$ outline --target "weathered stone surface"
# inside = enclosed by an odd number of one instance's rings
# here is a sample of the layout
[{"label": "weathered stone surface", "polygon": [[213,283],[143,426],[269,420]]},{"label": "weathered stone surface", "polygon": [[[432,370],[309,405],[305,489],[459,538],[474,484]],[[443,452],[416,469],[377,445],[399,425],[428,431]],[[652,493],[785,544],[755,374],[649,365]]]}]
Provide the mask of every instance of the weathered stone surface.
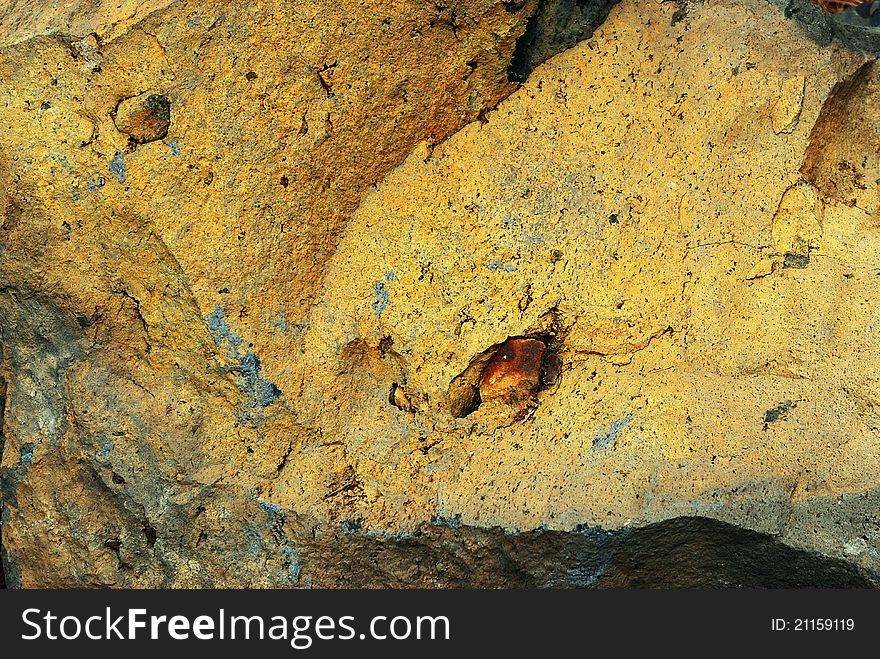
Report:
[{"label": "weathered stone surface", "polygon": [[0,0],[0,46],[22,42],[35,36],[57,34],[94,35],[95,39],[109,40],[123,34],[134,25],[152,13],[172,4],[172,0],[118,0],[113,3],[97,3],[93,0],[75,0],[63,2],[49,2],[9,0]]},{"label": "weathered stone surface", "polygon": [[[3,561],[12,586],[256,586],[869,585],[879,571],[877,392],[877,195],[870,137],[843,140],[835,152],[851,166],[842,179],[815,146],[823,136],[867,130],[870,114],[831,109],[871,107],[876,73],[863,57],[806,39],[771,6],[756,0],[723,0],[690,7],[623,0],[593,37],[536,69],[524,86],[488,114],[513,88],[507,77],[516,44],[539,4],[470,0],[450,5],[346,3],[330,18],[321,3],[172,3],[117,30],[103,17],[91,51],[82,38],[40,37],[0,50],[0,120],[9,127],[0,144],[0,339],[3,383]],[[458,409],[498,347],[511,337],[542,337],[564,365],[558,383],[537,393],[539,407],[522,423],[495,405]],[[669,548],[680,568],[686,546],[715,557],[729,539],[747,537],[743,558],[768,555],[767,569],[699,580],[704,563],[671,574],[635,569],[653,555],[642,542]],[[112,121],[118,102],[159,89],[174,109],[166,138],[135,145]],[[34,35],[52,20],[33,18],[15,28]],[[751,531],[782,538],[800,552]]]},{"label": "weathered stone surface", "polygon": [[[328,13],[322,2],[173,2],[116,31],[117,13],[88,22],[98,35],[71,36],[60,18],[23,17],[6,34],[10,43],[53,25],[53,35],[6,47],[0,54],[3,135],[0,174],[4,220],[0,236],[3,373],[9,384],[4,433],[12,439],[4,453],[4,545],[13,580],[27,586],[80,583],[158,585],[225,582],[229,557],[207,565],[189,556],[200,536],[180,529],[198,524],[201,488],[229,479],[245,494],[276,474],[287,458],[324,439],[297,420],[296,391],[282,392],[273,378],[290,370],[311,301],[319,293],[327,259],[364,191],[407,155],[419,139],[441,140],[513,90],[506,73],[515,45],[537,3],[529,1],[514,11],[493,0],[467,0],[448,7],[417,3],[344,3]],[[117,104],[146,90],[162,90],[175,110],[167,138],[135,146],[112,122]],[[335,458],[311,466],[314,476],[299,486],[322,501],[316,487],[347,473],[344,462]],[[256,565],[240,569],[230,584],[292,579],[287,567],[276,578]],[[233,530],[247,556],[259,546]],[[240,524],[254,515],[229,507]],[[167,507],[181,507],[175,522]]]},{"label": "weathered stone surface", "polygon": [[[845,507],[851,496],[870,496],[880,481],[873,401],[877,368],[876,305],[876,185],[852,186],[858,200],[829,195],[802,178],[801,168],[831,91],[863,71],[863,60],[836,47],[818,48],[762,3],[706,3],[670,26],[674,6],[621,3],[593,38],[544,65],[484,123],[472,124],[441,145],[416,152],[363,202],[335,256],[325,295],[313,313],[304,360],[315,367],[302,396],[323,434],[345,437],[349,455],[360,455],[360,482],[382,494],[352,501],[368,528],[386,528],[393,518],[403,530],[423,517],[422,507],[474,526],[568,529],[584,523],[613,529],[686,514],[708,516],[793,539],[805,546],[878,569],[877,512],[866,512],[857,532]],[[543,394],[533,419],[513,426],[483,407],[459,420],[447,410],[458,394],[457,375],[508,336],[552,334],[566,368],[557,389]],[[403,381],[419,412],[413,418],[380,404],[386,381]],[[839,514],[825,513],[829,533],[813,537],[800,525],[824,501],[840,501]],[[356,409],[374,410],[367,426],[355,422],[342,387],[360,397]],[[849,160],[871,168],[854,155],[873,133],[855,141],[838,131]],[[373,347],[389,341],[400,358],[392,362]],[[358,363],[344,360],[351,341],[361,345]],[[361,371],[353,384],[332,375]],[[419,465],[418,445],[431,447]],[[398,486],[403,472],[412,473],[406,487]]]}]

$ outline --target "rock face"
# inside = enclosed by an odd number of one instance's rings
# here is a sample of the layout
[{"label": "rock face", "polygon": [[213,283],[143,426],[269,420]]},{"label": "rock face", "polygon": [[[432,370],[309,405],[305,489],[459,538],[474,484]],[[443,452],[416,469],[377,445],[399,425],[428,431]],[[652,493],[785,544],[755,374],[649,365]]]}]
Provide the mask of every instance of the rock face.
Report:
[{"label": "rock face", "polygon": [[[712,577],[708,585],[870,585],[880,570],[878,394],[878,180],[876,108],[880,70],[862,55],[812,41],[765,1],[727,0],[691,7],[623,0],[592,37],[535,69],[518,91],[507,77],[522,37],[548,4],[469,0],[433,6],[409,1],[395,10],[347,2],[330,18],[319,3],[164,3],[129,24],[94,18],[93,37],[39,36],[53,16],[0,18],[9,45],[0,50],[0,120],[9,127],[0,144],[0,377],[4,570],[10,586],[682,585],[673,572],[641,573],[645,543],[676,537],[711,554],[731,537],[793,569]],[[509,338],[539,343],[562,364],[560,377],[529,383],[529,414],[513,414],[503,398],[474,404],[486,367]]]}]

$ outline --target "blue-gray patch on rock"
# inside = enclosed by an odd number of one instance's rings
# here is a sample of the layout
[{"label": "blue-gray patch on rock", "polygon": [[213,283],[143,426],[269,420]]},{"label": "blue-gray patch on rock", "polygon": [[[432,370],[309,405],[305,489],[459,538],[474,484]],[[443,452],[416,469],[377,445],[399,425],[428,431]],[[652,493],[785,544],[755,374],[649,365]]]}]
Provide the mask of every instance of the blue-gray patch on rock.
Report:
[{"label": "blue-gray patch on rock", "polygon": [[266,546],[261,535],[257,529],[252,526],[247,528],[246,535],[249,553],[253,559],[258,559],[266,548]]},{"label": "blue-gray patch on rock", "polygon": [[453,529],[458,529],[462,527],[461,515],[459,514],[447,517],[442,515],[434,515],[429,522],[434,525],[442,526],[446,526]]},{"label": "blue-gray patch on rock", "polygon": [[101,187],[105,186],[105,179],[101,176],[97,176],[93,181],[89,181],[85,184],[89,191],[94,191]]},{"label": "blue-gray patch on rock", "polygon": [[269,322],[270,325],[279,329],[286,334],[290,329],[285,312],[283,310],[280,311],[277,319],[272,318]]},{"label": "blue-gray patch on rock", "polygon": [[376,316],[380,316],[384,311],[386,309],[389,302],[389,292],[384,281],[377,281],[374,286],[372,307]]},{"label": "blue-gray patch on rock", "polygon": [[486,268],[493,272],[500,271],[511,273],[517,271],[517,267],[511,264],[503,264],[496,260],[494,260],[486,265]]},{"label": "blue-gray patch on rock", "polygon": [[797,407],[796,403],[790,400],[786,400],[774,407],[765,411],[764,418],[764,424],[774,423],[785,418],[788,412]]},{"label": "blue-gray patch on rock", "polygon": [[264,501],[258,501],[261,508],[269,514],[272,515],[277,516],[281,514],[280,506],[276,504],[270,502]]},{"label": "blue-gray patch on rock", "polygon": [[20,460],[21,464],[31,464],[34,459],[34,451],[35,447],[34,443],[28,442],[24,442],[21,446],[19,450],[20,454]]},{"label": "blue-gray patch on rock", "polygon": [[121,151],[116,153],[109,163],[108,169],[116,178],[119,183],[124,183],[126,176],[126,167],[123,159],[124,155]]},{"label": "blue-gray patch on rock", "polygon": [[102,443],[101,447],[98,453],[97,452],[97,457],[102,460],[108,460],[110,453],[114,447],[113,443],[109,440],[105,439]]},{"label": "blue-gray patch on rock", "polygon": [[250,398],[246,406],[250,410],[244,410],[238,415],[241,422],[259,422],[259,418],[254,417],[251,410],[265,408],[271,404],[281,396],[281,391],[276,385],[260,374],[260,359],[253,350],[242,354],[240,350],[243,340],[232,331],[225,319],[225,308],[217,304],[214,310],[206,318],[207,327],[216,345],[220,346],[227,343],[227,359],[234,364],[224,369],[235,375],[238,388]]},{"label": "blue-gray patch on rock", "polygon": [[231,348],[236,349],[241,342],[241,340],[237,335],[233,334],[225,320],[225,309],[219,305],[216,305],[214,310],[207,317],[207,323],[209,331],[216,345],[220,346],[225,340],[230,343]]},{"label": "blue-gray patch on rock", "polygon": [[288,542],[282,547],[283,565],[285,567],[289,570],[291,576],[294,580],[298,579],[301,571],[301,567],[299,553],[293,545]]},{"label": "blue-gray patch on rock", "polygon": [[612,445],[621,431],[632,421],[632,415],[628,415],[621,419],[614,421],[594,438],[591,450],[602,450]]},{"label": "blue-gray patch on rock", "polygon": [[363,520],[360,518],[353,520],[345,520],[340,523],[340,527],[343,532],[347,535],[353,535],[359,532],[362,528],[363,524]]},{"label": "blue-gray patch on rock", "polygon": [[238,366],[234,366],[230,370],[241,375],[240,389],[246,393],[257,407],[266,407],[279,398],[281,394],[280,389],[270,381],[259,374],[260,368],[260,360],[254,352],[250,351],[239,360]]}]

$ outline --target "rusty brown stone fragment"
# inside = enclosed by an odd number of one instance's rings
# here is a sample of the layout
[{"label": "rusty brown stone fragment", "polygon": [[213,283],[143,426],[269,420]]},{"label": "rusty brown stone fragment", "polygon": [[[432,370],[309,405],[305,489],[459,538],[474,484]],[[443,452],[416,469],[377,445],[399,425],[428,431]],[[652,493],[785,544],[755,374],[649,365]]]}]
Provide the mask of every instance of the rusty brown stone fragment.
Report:
[{"label": "rusty brown stone fragment", "polygon": [[480,379],[479,388],[481,400],[485,402],[499,399],[509,405],[516,407],[524,407],[535,404],[537,392],[541,384],[542,373],[544,369],[544,360],[547,349],[545,343],[537,339],[510,339],[502,344],[486,366]]},{"label": "rusty brown stone fragment", "polygon": [[117,128],[120,132],[127,134],[138,144],[143,144],[162,139],[167,135],[170,124],[170,101],[166,96],[152,92],[146,92],[137,96],[122,100],[117,107],[114,121]]}]

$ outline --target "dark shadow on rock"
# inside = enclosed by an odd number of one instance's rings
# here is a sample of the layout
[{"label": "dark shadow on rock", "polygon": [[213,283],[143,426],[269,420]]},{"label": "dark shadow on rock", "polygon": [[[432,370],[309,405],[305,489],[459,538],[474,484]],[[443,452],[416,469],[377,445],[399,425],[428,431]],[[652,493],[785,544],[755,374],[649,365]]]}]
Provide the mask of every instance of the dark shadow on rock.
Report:
[{"label": "dark shadow on rock", "polygon": [[806,0],[768,0],[777,6],[786,18],[795,22],[802,33],[820,46],[826,46],[835,38],[845,46],[852,50],[869,53],[876,55],[880,54],[880,28],[867,25],[857,25],[845,23],[846,19],[843,15],[828,16],[816,5]]},{"label": "dark shadow on rock", "polygon": [[578,42],[591,36],[595,29],[603,23],[611,8],[620,0],[541,0],[538,9],[530,19],[525,32],[518,41],[508,71],[508,79],[513,82],[523,82],[536,67],[551,57],[572,47]]},{"label": "dark shadow on rock", "polygon": [[512,535],[499,528],[485,529],[462,526],[425,525],[406,539],[380,539],[361,534],[341,534],[334,539],[332,553],[318,546],[300,546],[303,570],[317,587],[561,588],[870,588],[878,585],[872,577],[848,562],[789,547],[771,536],[707,518],[683,517],[614,532],[583,527],[571,532],[540,530]]},{"label": "dark shadow on rock", "polygon": [[860,588],[877,586],[870,577],[847,562],[796,549],[777,541],[771,536],[706,518],[675,518],[620,535],[609,564],[597,583],[598,587],[662,588]]},{"label": "dark shadow on rock", "polygon": [[[0,462],[2,462],[2,458],[5,445],[4,424],[4,415],[6,396],[6,381],[0,376]],[[2,556],[2,511],[3,507],[2,502],[2,494],[0,494],[0,589],[6,588],[4,564],[4,560]],[[0,349],[0,362],[2,362],[3,354],[2,349]]]}]

